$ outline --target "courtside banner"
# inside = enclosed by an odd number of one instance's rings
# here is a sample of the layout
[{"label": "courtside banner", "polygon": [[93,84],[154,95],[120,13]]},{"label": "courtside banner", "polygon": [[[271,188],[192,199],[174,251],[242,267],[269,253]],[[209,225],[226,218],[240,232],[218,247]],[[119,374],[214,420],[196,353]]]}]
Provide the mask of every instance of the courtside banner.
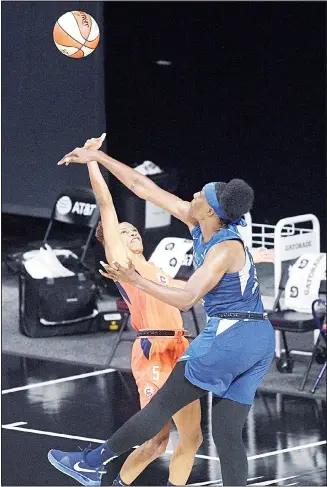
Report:
[{"label": "courtside banner", "polygon": [[285,308],[291,309],[300,312],[311,313],[312,309],[312,302],[319,297],[320,282],[326,279],[326,253],[307,253],[302,255],[297,260],[290,270],[290,274],[285,289]]},{"label": "courtside banner", "polygon": [[281,261],[290,260],[300,257],[303,253],[307,253],[316,252],[317,246],[317,235],[313,232],[307,232],[309,233],[304,233],[281,238],[280,243],[280,255]]}]

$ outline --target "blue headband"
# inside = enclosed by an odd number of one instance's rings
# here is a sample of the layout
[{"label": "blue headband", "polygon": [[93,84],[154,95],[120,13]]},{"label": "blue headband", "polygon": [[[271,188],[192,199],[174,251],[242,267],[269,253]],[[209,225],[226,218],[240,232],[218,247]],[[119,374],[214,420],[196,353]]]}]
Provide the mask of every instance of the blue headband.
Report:
[{"label": "blue headband", "polygon": [[232,224],[243,226],[241,227],[247,226],[247,224],[245,220],[241,217],[237,219],[233,220],[232,220],[225,215],[222,210],[219,202],[216,195],[215,182],[207,183],[204,187],[204,194],[207,201],[210,207],[215,211],[216,215],[225,220],[229,223],[234,223]]}]

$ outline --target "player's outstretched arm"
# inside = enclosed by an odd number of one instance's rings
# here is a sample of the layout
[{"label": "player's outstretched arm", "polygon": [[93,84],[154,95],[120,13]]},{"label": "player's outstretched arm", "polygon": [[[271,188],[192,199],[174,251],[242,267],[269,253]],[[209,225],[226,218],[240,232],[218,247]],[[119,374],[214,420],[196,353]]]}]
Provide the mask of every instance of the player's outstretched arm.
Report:
[{"label": "player's outstretched arm", "polygon": [[120,233],[118,219],[111,194],[103,177],[96,161],[92,161],[87,164],[91,183],[100,211],[103,233],[106,258],[108,262],[118,261],[121,265],[127,265],[129,252],[122,239]]},{"label": "player's outstretched arm", "polygon": [[206,294],[217,285],[230,266],[231,260],[233,257],[224,242],[214,246],[208,253],[202,266],[198,268],[187,282],[184,289],[173,287],[166,287],[148,280],[137,274],[134,267],[130,261],[129,267],[125,268],[115,262],[111,265],[102,264],[105,270],[100,272],[103,276],[123,282],[127,282],[156,298],[183,311],[187,311],[202,298]]},{"label": "player's outstretched arm", "polygon": [[189,216],[190,203],[164,190],[157,185],[149,178],[141,174],[127,165],[116,160],[102,152],[102,151],[77,147],[71,152],[65,155],[57,164],[60,165],[74,163],[87,163],[94,160],[100,163],[105,167],[118,179],[137,196],[154,204],[164,209],[178,219],[184,222],[191,230],[198,222]]},{"label": "player's outstretched arm", "polygon": [[162,189],[149,178],[123,163],[118,161],[107,155],[100,150],[97,159],[104,167],[105,167],[123,184],[139,197],[152,203],[162,208],[187,225],[192,228],[198,223],[189,216],[190,203],[169,192]]},{"label": "player's outstretched arm", "polygon": [[[100,211],[102,225],[106,258],[108,262],[117,261],[122,264],[127,264],[127,258],[130,253],[123,241],[120,234],[118,220],[111,194],[98,166],[96,159],[92,160],[92,152],[96,153],[101,146],[107,134],[103,133],[100,137],[87,140],[83,148],[76,148],[72,153],[68,154],[58,163],[59,165],[66,164],[73,162],[87,163],[91,185],[95,195]],[[78,155],[79,153],[84,154],[84,158]],[[75,155],[77,160],[72,156]]]}]

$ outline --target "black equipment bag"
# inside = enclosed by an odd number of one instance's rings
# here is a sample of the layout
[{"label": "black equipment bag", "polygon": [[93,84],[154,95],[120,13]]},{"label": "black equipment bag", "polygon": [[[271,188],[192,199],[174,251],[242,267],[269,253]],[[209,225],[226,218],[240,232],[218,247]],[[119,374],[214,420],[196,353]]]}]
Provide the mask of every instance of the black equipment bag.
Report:
[{"label": "black equipment bag", "polygon": [[98,288],[92,277],[92,273],[84,269],[72,276],[67,277],[34,279],[23,269],[19,275],[19,320],[20,332],[32,338],[88,333],[100,331],[101,327],[97,308]]}]

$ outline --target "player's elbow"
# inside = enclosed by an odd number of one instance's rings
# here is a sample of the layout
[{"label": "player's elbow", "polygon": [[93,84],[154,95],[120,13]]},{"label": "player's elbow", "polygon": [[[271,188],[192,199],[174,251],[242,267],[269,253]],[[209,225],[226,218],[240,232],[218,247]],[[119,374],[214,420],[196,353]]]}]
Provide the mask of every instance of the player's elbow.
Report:
[{"label": "player's elbow", "polygon": [[187,295],[181,304],[180,309],[184,312],[186,312],[190,310],[198,301],[198,297],[191,294],[187,294]]},{"label": "player's elbow", "polygon": [[183,312],[187,312],[188,311],[192,308],[195,303],[191,302],[193,303],[188,303],[187,305],[183,305],[183,308],[181,309]]},{"label": "player's elbow", "polygon": [[187,305],[182,304],[182,305],[179,306],[180,311],[185,312],[190,311],[188,310],[192,307]]},{"label": "player's elbow", "polygon": [[182,313],[186,313],[186,311],[190,311],[191,307],[192,309],[192,304],[191,306],[182,306],[184,307],[179,309],[182,311],[184,312]]}]

